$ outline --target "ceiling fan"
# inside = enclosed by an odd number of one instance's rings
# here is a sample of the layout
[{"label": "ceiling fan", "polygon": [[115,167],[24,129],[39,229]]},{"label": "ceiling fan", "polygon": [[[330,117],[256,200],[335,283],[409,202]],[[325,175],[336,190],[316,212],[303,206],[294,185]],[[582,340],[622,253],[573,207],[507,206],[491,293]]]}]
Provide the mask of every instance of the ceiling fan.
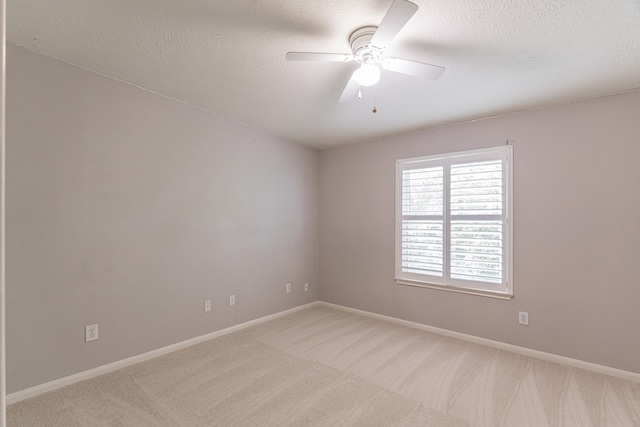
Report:
[{"label": "ceiling fan", "polygon": [[394,0],[379,26],[368,26],[357,29],[351,35],[349,39],[352,52],[348,54],[309,52],[289,52],[285,55],[287,60],[345,62],[355,61],[362,65],[354,71],[340,97],[338,102],[346,102],[352,100],[355,96],[360,94],[360,87],[375,85],[380,79],[380,68],[412,76],[435,80],[439,78],[444,71],[444,67],[404,59],[384,56],[384,50],[406,24],[418,9],[418,5],[406,0]]}]

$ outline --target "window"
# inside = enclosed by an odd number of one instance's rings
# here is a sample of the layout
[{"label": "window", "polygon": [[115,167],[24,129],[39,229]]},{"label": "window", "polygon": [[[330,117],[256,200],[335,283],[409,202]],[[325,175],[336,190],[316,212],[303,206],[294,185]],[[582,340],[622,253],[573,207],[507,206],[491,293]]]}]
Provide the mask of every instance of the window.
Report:
[{"label": "window", "polygon": [[513,294],[512,271],[512,219],[511,210],[512,166],[512,146],[416,158],[399,160],[397,168],[396,283],[430,287],[509,299]]}]

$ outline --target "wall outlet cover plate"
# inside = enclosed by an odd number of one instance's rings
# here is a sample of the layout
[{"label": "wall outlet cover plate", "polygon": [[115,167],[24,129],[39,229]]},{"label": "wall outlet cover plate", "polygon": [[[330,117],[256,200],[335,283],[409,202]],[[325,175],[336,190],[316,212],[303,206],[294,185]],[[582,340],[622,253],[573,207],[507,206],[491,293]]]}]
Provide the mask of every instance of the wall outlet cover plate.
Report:
[{"label": "wall outlet cover plate", "polygon": [[95,325],[91,325],[85,326],[85,342],[89,342],[93,341],[98,340],[98,324],[93,324]]}]

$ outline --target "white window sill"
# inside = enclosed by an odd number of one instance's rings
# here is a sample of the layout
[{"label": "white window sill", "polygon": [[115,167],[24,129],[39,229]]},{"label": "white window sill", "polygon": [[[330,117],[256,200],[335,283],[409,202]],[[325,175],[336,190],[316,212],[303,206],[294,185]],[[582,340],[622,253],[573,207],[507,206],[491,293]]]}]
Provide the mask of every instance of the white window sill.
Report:
[{"label": "white window sill", "polygon": [[469,289],[450,286],[446,286],[405,279],[395,278],[395,282],[401,285],[405,285],[440,290],[459,293],[474,295],[505,300],[512,300],[513,295],[504,293]]}]

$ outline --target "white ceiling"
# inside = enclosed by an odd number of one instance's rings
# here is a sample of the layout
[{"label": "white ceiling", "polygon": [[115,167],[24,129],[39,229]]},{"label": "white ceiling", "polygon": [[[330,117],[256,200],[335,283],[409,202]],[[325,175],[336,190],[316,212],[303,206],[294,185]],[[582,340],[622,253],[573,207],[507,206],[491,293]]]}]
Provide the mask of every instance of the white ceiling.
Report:
[{"label": "white ceiling", "polygon": [[287,51],[350,52],[348,37],[358,27],[379,24],[393,0],[7,0],[7,38],[10,42],[225,116],[290,140],[320,149],[459,122],[640,88],[640,0],[413,0],[420,8],[386,51],[395,56],[447,67],[439,81],[422,80],[385,71],[375,90],[377,113],[372,113],[373,89],[364,90],[362,99],[343,104],[337,101],[356,63],[294,62],[284,60]]}]

